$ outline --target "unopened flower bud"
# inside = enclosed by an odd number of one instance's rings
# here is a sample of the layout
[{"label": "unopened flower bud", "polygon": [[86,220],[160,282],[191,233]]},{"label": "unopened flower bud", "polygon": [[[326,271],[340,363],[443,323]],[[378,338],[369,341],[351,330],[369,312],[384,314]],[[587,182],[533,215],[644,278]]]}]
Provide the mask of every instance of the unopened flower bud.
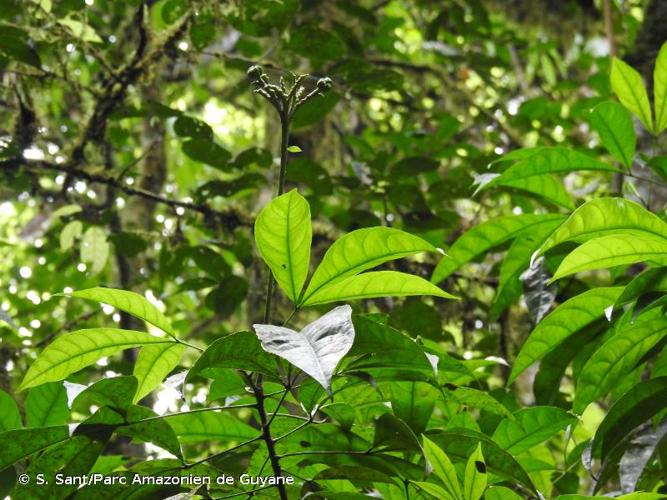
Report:
[{"label": "unopened flower bud", "polygon": [[332,82],[331,78],[327,77],[323,77],[318,80],[316,86],[317,84],[317,89],[322,92],[327,90],[331,88],[332,86]]}]

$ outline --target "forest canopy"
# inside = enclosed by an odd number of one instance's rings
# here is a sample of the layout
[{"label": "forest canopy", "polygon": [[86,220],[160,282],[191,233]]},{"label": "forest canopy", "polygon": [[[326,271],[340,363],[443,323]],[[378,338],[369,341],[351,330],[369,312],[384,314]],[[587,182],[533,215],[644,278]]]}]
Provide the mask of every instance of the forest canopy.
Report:
[{"label": "forest canopy", "polygon": [[0,499],[205,499],[246,498],[510,500],[530,498],[654,500],[667,497],[667,5],[663,0],[230,0],[0,0]]}]

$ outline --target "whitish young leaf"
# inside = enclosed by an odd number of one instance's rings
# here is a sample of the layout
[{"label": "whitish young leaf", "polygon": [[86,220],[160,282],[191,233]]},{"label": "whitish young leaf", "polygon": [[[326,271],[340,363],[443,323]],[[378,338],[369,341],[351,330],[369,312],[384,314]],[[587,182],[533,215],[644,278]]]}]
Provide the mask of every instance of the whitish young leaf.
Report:
[{"label": "whitish young leaf", "polygon": [[654,131],[653,122],[648,97],[644,83],[639,73],[633,68],[618,58],[614,58],[612,62],[610,81],[612,89],[624,106],[637,116],[648,131]]},{"label": "whitish young leaf", "polygon": [[133,399],[134,404],[158,387],[171,371],[178,365],[185,348],[183,344],[173,344],[157,344],[144,346],[140,350],[136,360],[133,372],[138,381],[138,385],[136,393]]},{"label": "whitish young leaf", "polygon": [[10,430],[20,428],[22,425],[21,419],[17,404],[11,396],[0,389],[0,433]]},{"label": "whitish young leaf", "polygon": [[460,484],[454,466],[446,453],[433,442],[424,436],[423,443],[424,454],[433,471],[442,482],[449,496],[454,499],[460,499],[462,495]]},{"label": "whitish young leaf", "polygon": [[586,203],[573,212],[569,217],[544,243],[536,255],[540,255],[559,244],[568,241],[583,241],[606,235],[619,234],[658,236],[667,238],[667,223],[635,202],[620,198],[599,198]]},{"label": "whitish young leaf", "polygon": [[64,334],[60,336],[42,351],[38,357],[30,366],[19,389],[24,390],[48,382],[62,380],[71,374],[94,363],[103,357],[109,356],[126,349],[148,344],[174,343],[147,333],[113,328],[93,328]]},{"label": "whitish young leaf", "polygon": [[310,209],[308,203],[295,189],[274,199],[262,209],[255,223],[255,239],[260,254],[271,270],[278,284],[292,302],[296,303],[303,287],[309,268],[310,251],[312,236]]},{"label": "whitish young leaf", "polygon": [[565,257],[556,271],[552,279],[554,281],[566,276],[580,272],[648,261],[662,265],[667,265],[667,238],[662,238],[647,236],[608,235],[585,242]]},{"label": "whitish young leaf", "polygon": [[432,283],[439,283],[468,262],[483,254],[489,250],[502,244],[512,239],[524,231],[528,232],[536,225],[550,221],[565,220],[564,216],[557,214],[548,214],[542,215],[530,214],[497,217],[476,226],[457,239],[447,252],[447,256],[440,260],[433,273],[431,279]]},{"label": "whitish young leaf", "polygon": [[26,422],[27,427],[42,427],[66,424],[70,412],[67,403],[67,395],[64,385],[60,382],[53,382],[32,388],[29,392],[25,402]]},{"label": "whitish young leaf", "polygon": [[466,464],[464,479],[464,494],[466,500],[479,500],[486,488],[488,478],[486,466],[482,452],[481,443],[479,443]]},{"label": "whitish young leaf", "polygon": [[346,305],[334,309],[309,325],[299,332],[283,327],[258,324],[253,325],[262,346],[267,352],[280,356],[299,368],[319,382],[327,391],[331,391],[331,380],[336,366],[350,349],[354,341],[354,327],[351,320],[351,307]]},{"label": "whitish young leaf", "polygon": [[536,406],[521,409],[514,413],[514,419],[503,419],[493,433],[493,439],[503,448],[514,455],[521,453],[547,440],[576,421],[576,417],[557,407]]},{"label": "whitish young leaf", "polygon": [[310,298],[320,290],[331,285],[388,261],[423,252],[436,251],[435,247],[423,239],[397,229],[385,227],[375,227],[355,230],[343,236],[331,245],[313,275],[303,296],[299,302],[301,304],[311,303]]},{"label": "whitish young leaf", "polygon": [[667,128],[667,43],[664,43],[660,50],[655,63],[654,76],[654,99],[656,124],[655,127],[655,135],[659,134]]},{"label": "whitish young leaf", "polygon": [[637,320],[635,324],[620,331],[605,342],[589,359],[584,366],[578,378],[573,408],[576,413],[581,414],[589,404],[610,391],[636,364],[648,351],[667,335],[667,317],[661,317],[656,319],[644,321]]},{"label": "whitish young leaf", "polygon": [[134,292],[119,289],[97,287],[76,291],[63,295],[79,298],[110,305],[122,311],[126,312],[155,326],[168,334],[175,335],[175,332],[171,325],[171,323],[156,306],[143,296]]},{"label": "whitish young leaf", "polygon": [[418,276],[394,271],[377,271],[364,273],[346,278],[331,285],[321,288],[310,296],[303,302],[303,306],[308,306],[333,302],[392,296],[398,296],[402,297],[409,296],[430,295],[450,299],[458,298],[444,291],[432,283]]},{"label": "whitish young leaf", "polygon": [[96,274],[103,270],[107,261],[110,249],[110,245],[107,241],[107,236],[103,229],[97,226],[92,226],[84,232],[81,243],[81,260],[91,265],[91,273]]},{"label": "whitish young leaf", "polygon": [[603,316],[605,309],[612,305],[622,292],[623,287],[601,287],[586,291],[566,301],[544,318],[532,332],[524,343],[514,363],[512,371],[508,381],[509,384],[521,373],[533,363],[541,358],[570,336],[597,319]]},{"label": "whitish young leaf", "polygon": [[604,146],[610,154],[627,167],[631,167],[636,145],[636,136],[631,116],[625,107],[613,101],[608,101],[600,104],[593,109],[589,116],[589,121],[595,130],[597,131]]}]

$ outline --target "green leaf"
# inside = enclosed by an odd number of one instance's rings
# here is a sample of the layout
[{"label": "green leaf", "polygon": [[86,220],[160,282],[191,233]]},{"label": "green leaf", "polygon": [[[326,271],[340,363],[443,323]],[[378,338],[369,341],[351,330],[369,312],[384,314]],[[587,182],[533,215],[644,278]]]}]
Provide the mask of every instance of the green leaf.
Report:
[{"label": "green leaf", "polygon": [[67,402],[67,394],[64,386],[62,382],[53,382],[32,388],[29,392],[25,402],[26,424],[27,427],[43,427],[61,425],[66,423],[70,413]]},{"label": "green leaf", "polygon": [[493,441],[485,435],[470,429],[458,428],[445,431],[431,431],[426,436],[446,452],[450,459],[465,463],[477,445],[481,443],[484,460],[490,472],[504,479],[521,484],[534,493],[538,492],[525,469],[506,451],[501,448]]},{"label": "green leaf", "polygon": [[464,495],[467,500],[479,500],[486,488],[488,477],[480,442],[477,447],[469,459],[466,465],[464,479]]},{"label": "green leaf", "polygon": [[327,91],[324,95],[313,97],[298,107],[293,116],[292,121],[292,127],[297,128],[304,127],[321,121],[336,105],[340,99],[340,95],[333,91]]},{"label": "green leaf", "polygon": [[636,136],[631,116],[626,108],[615,102],[611,101],[607,101],[600,104],[593,109],[589,116],[589,121],[592,127],[597,131],[604,146],[608,152],[627,167],[631,167],[636,147]]},{"label": "green leaf", "polygon": [[553,147],[549,148],[540,148],[528,157],[521,159],[501,173],[501,175],[492,179],[488,184],[484,185],[482,189],[512,181],[545,174],[567,173],[575,171],[587,170],[596,171],[618,171],[611,166],[582,153],[563,147]]},{"label": "green leaf", "polygon": [[497,185],[521,190],[538,196],[538,198],[571,210],[575,208],[574,201],[561,180],[553,175],[547,174],[543,175],[536,175],[528,177],[509,180],[498,180]]},{"label": "green leaf", "polygon": [[663,132],[667,127],[667,43],[663,43],[656,59],[654,73],[654,96],[655,116],[656,120],[655,125],[655,134],[657,135]]},{"label": "green leaf", "polygon": [[22,427],[22,423],[21,418],[17,404],[11,396],[4,391],[0,390],[0,433]]},{"label": "green leaf", "polygon": [[75,239],[81,236],[83,230],[83,226],[82,222],[78,220],[74,220],[65,225],[61,231],[59,236],[61,251],[69,250],[73,246]]},{"label": "green leaf", "polygon": [[235,417],[229,415],[221,411],[206,411],[194,413],[184,413],[165,416],[165,421],[171,426],[181,443],[192,443],[205,441],[243,441],[259,437],[259,431]]},{"label": "green leaf", "polygon": [[215,143],[212,139],[204,138],[194,138],[183,143],[182,147],[183,153],[193,160],[203,163],[220,170],[225,171],[232,170],[229,162],[233,156],[224,148]]},{"label": "green leaf", "polygon": [[287,151],[291,153],[301,153],[302,151],[300,147],[295,145],[290,145],[292,146],[288,146]]},{"label": "green leaf", "polygon": [[385,227],[372,227],[353,231],[340,238],[329,247],[321,262],[313,274],[306,291],[298,304],[312,303],[310,300],[313,295],[324,288],[388,261],[423,252],[436,251],[435,247],[426,241],[418,237],[397,229]]},{"label": "green leaf", "polygon": [[[182,457],[181,448],[178,437],[175,432],[169,424],[166,417],[161,417],[148,408],[142,406],[132,405],[128,408],[126,418],[128,422],[134,422],[129,425],[122,426],[117,431],[118,434],[124,435],[132,437],[134,441],[149,442],[154,444],[178,457]],[[128,395],[131,398],[133,392]]]},{"label": "green leaf", "polygon": [[567,255],[556,271],[551,281],[557,280],[565,276],[585,271],[649,261],[663,265],[667,265],[667,238],[634,235],[630,238],[626,235],[609,235],[594,239],[586,242]]},{"label": "green leaf", "polygon": [[446,257],[442,258],[436,267],[431,278],[432,283],[439,283],[467,263],[491,249],[498,246],[515,237],[524,231],[529,232],[535,225],[558,220],[564,220],[564,216],[556,214],[539,215],[535,214],[526,214],[524,215],[500,216],[475,226],[459,238],[455,242],[450,248]]},{"label": "green leaf", "polygon": [[641,321],[637,319],[635,324],[624,329],[613,336],[594,352],[584,366],[577,380],[573,409],[576,413],[581,414],[589,404],[613,389],[635,366],[648,351],[667,335],[667,317],[664,316],[653,320]]},{"label": "green leaf", "polygon": [[60,336],[46,348],[30,366],[18,390],[24,390],[47,382],[63,380],[71,374],[98,361],[100,358],[112,355],[122,350],[148,344],[173,343],[143,332],[110,328],[94,328],[67,333]]},{"label": "green leaf", "polygon": [[503,419],[494,432],[493,438],[498,444],[513,455],[517,455],[549,439],[576,421],[576,417],[557,407],[536,406],[521,409],[514,413],[514,419]]},{"label": "green leaf", "polygon": [[570,336],[604,315],[605,309],[614,304],[624,287],[602,287],[589,290],[566,301],[544,318],[531,333],[523,345],[514,363],[508,384],[512,383],[516,377],[533,363],[539,360]]},{"label": "green leaf", "polygon": [[500,486],[492,486],[487,489],[485,493],[485,500],[522,500],[522,497],[512,490],[506,487]]},{"label": "green leaf", "polygon": [[34,428],[11,430],[0,434],[0,470],[28,457],[37,452],[54,444],[61,442],[70,438],[70,434],[68,426],[55,426],[57,427]]},{"label": "green leaf", "polygon": [[185,115],[181,115],[174,121],[174,132],[180,137],[204,139],[211,141],[213,140],[213,130],[208,124],[200,120]]},{"label": "green leaf", "polygon": [[137,357],[134,368],[133,375],[138,379],[138,386],[133,400],[134,404],[142,399],[160,385],[166,377],[178,364],[186,347],[181,344],[156,344],[142,347]]},{"label": "green leaf", "polygon": [[635,300],[645,294],[656,291],[663,292],[667,292],[667,267],[662,267],[658,268],[651,268],[644,271],[632,279],[625,287],[622,293],[616,301],[615,307]]},{"label": "green leaf", "polygon": [[624,106],[639,118],[646,129],[651,132],[654,132],[653,122],[648,97],[644,83],[639,73],[633,68],[618,58],[614,58],[611,67],[610,81],[612,89]]},{"label": "green leaf", "polygon": [[537,255],[541,255],[558,244],[568,241],[583,241],[607,235],[618,234],[627,234],[643,236],[659,236],[667,238],[667,224],[654,214],[635,202],[620,198],[599,198],[586,203],[573,212],[569,217],[545,242],[540,249]]},{"label": "green leaf", "polygon": [[86,412],[91,406],[106,407],[124,412],[132,402],[132,399],[137,390],[138,380],[133,376],[118,376],[102,379],[89,386],[75,397],[71,404],[74,411]]},{"label": "green leaf", "polygon": [[447,491],[443,488],[435,484],[426,482],[416,481],[412,481],[412,483],[425,492],[430,495],[440,500],[457,500],[461,497],[454,497]]},{"label": "green leaf", "polygon": [[375,431],[373,443],[373,448],[381,448],[385,451],[403,450],[408,451],[421,451],[421,446],[415,434],[405,422],[390,413],[384,413],[375,422]]},{"label": "green leaf", "polygon": [[530,230],[523,233],[513,241],[501,265],[498,287],[490,312],[491,316],[496,319],[500,313],[520,296],[522,292],[520,276],[529,266],[532,254],[538,249],[557,226],[561,224],[562,219],[553,219],[532,226]]},{"label": "green leaf", "polygon": [[292,302],[296,303],[301,292],[308,273],[312,235],[310,208],[308,203],[295,189],[274,199],[262,209],[255,223],[255,239],[260,254],[271,270],[278,284]]},{"label": "green leaf", "polygon": [[35,67],[41,69],[40,56],[31,45],[31,40],[26,32],[13,26],[2,24],[0,27],[0,56],[5,56],[9,58]]},{"label": "green leaf", "polygon": [[423,443],[424,455],[433,469],[433,471],[442,482],[445,487],[447,494],[454,499],[460,499],[462,495],[460,484],[457,475],[456,470],[446,453],[433,442],[424,436]]},{"label": "green leaf", "polygon": [[110,245],[107,241],[107,235],[101,227],[96,226],[92,226],[84,232],[81,243],[81,260],[85,263],[91,264],[91,274],[97,274],[103,270],[107,261],[110,249]]},{"label": "green leaf", "polygon": [[119,289],[96,287],[92,288],[76,291],[64,295],[66,296],[80,298],[104,304],[107,304],[149,323],[168,334],[175,335],[175,331],[171,325],[171,323],[156,306],[143,296],[134,292]]},{"label": "green leaf", "polygon": [[392,410],[396,416],[400,418],[408,424],[415,434],[420,434],[426,429],[428,422],[431,417],[435,403],[438,398],[438,390],[430,384],[424,382],[404,381],[397,381],[392,383],[390,387],[391,395],[390,399]]},{"label": "green leaf", "polygon": [[354,341],[355,332],[351,319],[352,310],[349,304],[335,308],[297,332],[288,328],[273,325],[255,324],[253,326],[264,350],[285,359],[315,379],[327,392],[331,393],[331,380],[336,367],[340,361],[350,349]]},{"label": "green leaf", "polygon": [[268,375],[275,376],[276,370],[274,359],[262,349],[260,342],[253,332],[239,332],[220,338],[211,344],[195,363],[188,373],[187,379],[189,380],[196,375],[210,376],[214,377],[216,368],[231,368],[249,371],[254,371]]},{"label": "green leaf", "polygon": [[597,430],[593,441],[592,456],[600,458],[604,461],[611,452],[615,445],[622,441],[632,430],[663,410],[667,405],[667,377],[661,377],[640,382],[629,390],[613,404]]},{"label": "green leaf", "polygon": [[468,387],[456,387],[451,389],[447,389],[444,393],[445,398],[455,401],[462,405],[475,407],[497,415],[512,417],[511,412],[501,403],[488,393],[483,391]]},{"label": "green leaf", "polygon": [[432,283],[418,276],[394,271],[375,271],[349,277],[319,289],[302,302],[303,307],[339,301],[346,301],[362,299],[395,296],[403,297],[410,296],[430,295],[450,299],[458,298],[444,291]]}]

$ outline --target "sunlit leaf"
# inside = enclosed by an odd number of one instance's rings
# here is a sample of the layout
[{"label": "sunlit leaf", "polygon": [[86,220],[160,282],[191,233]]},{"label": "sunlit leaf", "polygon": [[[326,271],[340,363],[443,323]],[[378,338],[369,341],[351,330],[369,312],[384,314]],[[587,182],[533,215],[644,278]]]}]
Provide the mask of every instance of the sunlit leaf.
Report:
[{"label": "sunlit leaf", "polygon": [[143,296],[135,292],[118,289],[108,288],[97,287],[93,288],[75,291],[64,295],[110,305],[120,310],[128,313],[153,325],[165,332],[173,335],[175,332],[169,320],[156,306]]},{"label": "sunlit leaf", "polygon": [[661,134],[667,127],[667,43],[663,43],[656,59],[654,73],[654,90],[655,120],[655,134]]},{"label": "sunlit leaf", "polygon": [[479,500],[486,488],[488,478],[486,466],[482,452],[481,442],[469,458],[465,468],[464,483],[464,495],[467,500]]},{"label": "sunlit leaf", "polygon": [[344,279],[370,269],[388,261],[423,252],[436,251],[435,247],[423,239],[400,230],[386,227],[372,227],[353,231],[336,240],[329,248],[313,275],[303,296],[300,300],[300,304],[312,303],[309,299],[320,290]]},{"label": "sunlit leaf", "polygon": [[22,426],[21,418],[17,404],[11,396],[0,389],[0,433],[10,430],[16,429]]},{"label": "sunlit leaf", "polygon": [[644,83],[639,73],[633,68],[618,58],[614,58],[611,67],[610,81],[612,89],[624,106],[637,116],[648,131],[653,131],[653,121],[647,93]]},{"label": "sunlit leaf", "polygon": [[41,427],[61,425],[66,423],[70,413],[67,403],[67,396],[65,388],[63,384],[59,382],[53,382],[32,388],[29,392],[25,402],[26,422],[26,427]]},{"label": "sunlit leaf", "polygon": [[85,263],[91,264],[91,273],[96,274],[102,271],[106,264],[110,250],[110,246],[107,240],[107,235],[103,229],[97,226],[93,226],[84,231],[81,243],[81,260]]},{"label": "sunlit leaf", "polygon": [[585,242],[573,251],[563,260],[551,280],[557,280],[563,277],[580,272],[598,269],[649,261],[663,265],[667,265],[667,238],[661,238],[635,235],[631,237],[624,235],[608,235]]},{"label": "sunlit leaf", "polygon": [[333,302],[382,297],[399,296],[397,297],[430,295],[448,299],[458,298],[444,291],[432,283],[418,276],[394,271],[375,271],[349,277],[319,289],[311,295],[303,302],[303,306],[308,306]]},{"label": "sunlit leaf", "polygon": [[456,499],[461,498],[462,492],[455,468],[451,461],[445,452],[425,436],[423,440],[424,455],[433,469],[433,471],[442,482],[445,487],[447,493],[451,498]]},{"label": "sunlit leaf", "polygon": [[134,368],[133,375],[138,379],[138,387],[132,402],[139,401],[159,386],[166,377],[178,364],[186,347],[181,344],[155,344],[145,346],[141,348],[137,357]]},{"label": "sunlit leaf", "polygon": [[190,443],[215,440],[243,441],[255,438],[260,434],[258,430],[223,411],[208,411],[192,413],[184,413],[166,417],[165,421],[171,426],[182,443]]},{"label": "sunlit leaf", "polygon": [[255,238],[259,252],[271,270],[280,287],[292,301],[296,303],[303,287],[308,272],[312,234],[309,204],[295,189],[274,199],[262,209],[255,223]]},{"label": "sunlit leaf", "polygon": [[93,328],[64,334],[56,338],[38,357],[30,366],[19,389],[24,390],[48,382],[62,380],[71,374],[94,363],[103,357],[109,356],[126,349],[148,344],[174,343],[164,339],[142,332],[112,328]]},{"label": "sunlit leaf", "polygon": [[521,373],[533,363],[541,358],[570,336],[604,315],[605,309],[612,305],[622,292],[623,287],[602,287],[589,290],[566,301],[544,318],[532,332],[523,345],[515,360],[511,374],[508,381],[510,384]]}]

